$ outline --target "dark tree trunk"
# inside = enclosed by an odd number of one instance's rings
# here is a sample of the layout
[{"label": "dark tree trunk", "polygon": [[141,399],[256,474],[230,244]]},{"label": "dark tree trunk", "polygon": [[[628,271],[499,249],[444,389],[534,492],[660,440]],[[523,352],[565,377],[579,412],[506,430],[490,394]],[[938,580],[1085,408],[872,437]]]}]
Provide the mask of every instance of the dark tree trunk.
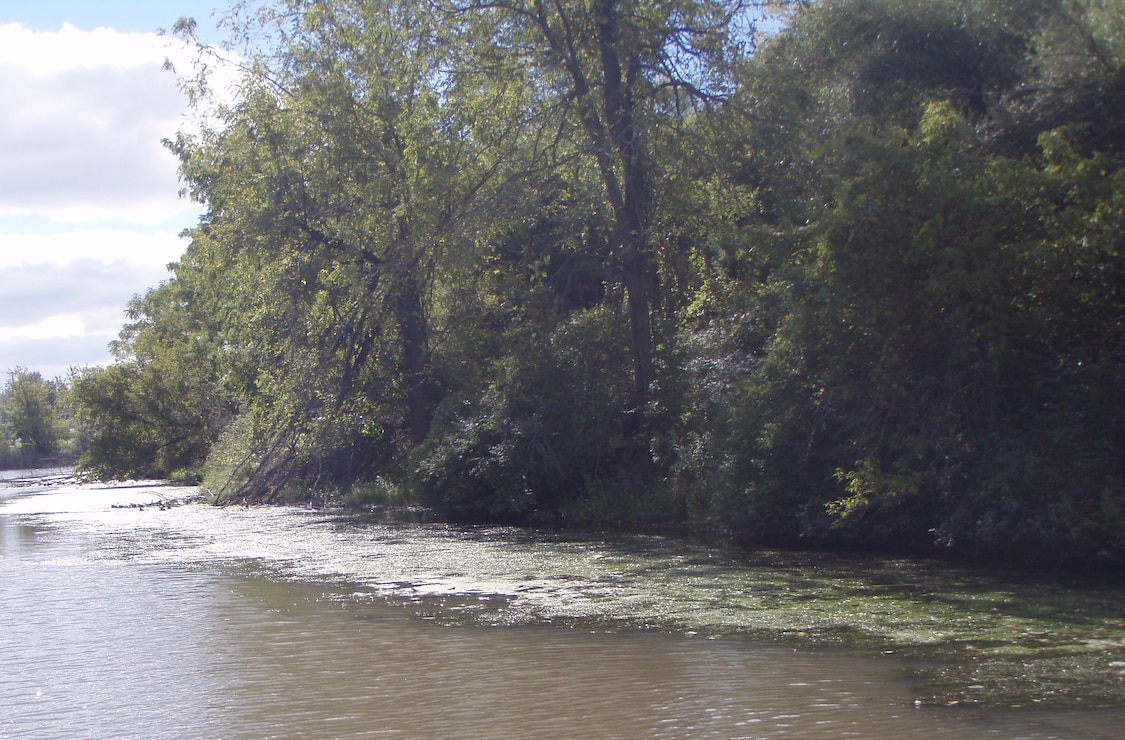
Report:
[{"label": "dark tree trunk", "polygon": [[649,213],[649,183],[643,141],[637,122],[636,104],[633,89],[640,75],[640,65],[635,53],[630,53],[621,37],[620,19],[614,0],[599,0],[595,10],[603,81],[602,92],[610,145],[617,160],[624,187],[615,178],[607,184],[614,209],[619,256],[629,303],[634,379],[633,409],[640,413],[648,399],[648,391],[655,377],[651,320],[652,289],[648,251]]},{"label": "dark tree trunk", "polygon": [[428,340],[421,293],[414,281],[408,281],[397,301],[398,322],[402,348],[402,369],[407,388],[407,414],[406,425],[412,445],[420,444],[428,435],[430,419],[430,403],[426,373],[428,349]]}]

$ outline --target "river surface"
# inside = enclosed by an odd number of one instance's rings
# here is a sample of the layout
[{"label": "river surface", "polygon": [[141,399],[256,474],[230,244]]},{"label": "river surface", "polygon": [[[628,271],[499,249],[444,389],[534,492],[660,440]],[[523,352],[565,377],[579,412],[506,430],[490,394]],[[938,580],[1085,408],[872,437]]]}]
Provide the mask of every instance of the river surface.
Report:
[{"label": "river surface", "polygon": [[[1050,710],[932,706],[918,702],[915,668],[901,657],[861,655],[838,648],[812,649],[717,635],[704,604],[670,607],[667,625],[698,617],[700,630],[658,628],[661,591],[644,585],[636,562],[647,563],[656,580],[724,578],[699,564],[708,554],[647,542],[650,549],[669,550],[680,576],[652,554],[624,554],[617,543],[592,539],[539,539],[510,530],[460,530],[431,525],[385,525],[296,508],[218,508],[182,501],[192,490],[140,484],[131,487],[11,485],[0,479],[0,738],[327,738],[336,737],[479,738],[906,738],[1112,738],[1125,723],[1122,709]],[[628,620],[594,613],[606,604],[636,611]]]}]

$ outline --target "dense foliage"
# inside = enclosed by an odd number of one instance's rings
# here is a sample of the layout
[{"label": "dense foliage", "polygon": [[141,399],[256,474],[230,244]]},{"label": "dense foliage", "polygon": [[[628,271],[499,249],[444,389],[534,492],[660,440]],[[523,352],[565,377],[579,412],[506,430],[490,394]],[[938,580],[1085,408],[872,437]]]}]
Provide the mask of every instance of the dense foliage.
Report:
[{"label": "dense foliage", "polygon": [[[135,302],[114,365],[77,381],[75,401],[96,432],[83,466],[105,477],[196,472],[221,500],[326,497],[362,503],[419,502],[466,519],[583,526],[682,527],[753,544],[840,546],[1085,561],[1125,557],[1125,7],[1120,0],[836,0],[782,5],[784,24],[755,37],[761,7],[732,0],[321,0],[279,0],[231,18],[247,66],[238,99],[172,142],[188,192],[207,209],[170,281]],[[208,100],[205,75],[184,82],[202,108]]]},{"label": "dense foliage", "polygon": [[74,420],[69,399],[70,384],[68,379],[47,380],[38,372],[19,367],[8,371],[6,381],[0,393],[0,469],[28,468],[55,463],[73,462],[84,440],[81,430]]}]

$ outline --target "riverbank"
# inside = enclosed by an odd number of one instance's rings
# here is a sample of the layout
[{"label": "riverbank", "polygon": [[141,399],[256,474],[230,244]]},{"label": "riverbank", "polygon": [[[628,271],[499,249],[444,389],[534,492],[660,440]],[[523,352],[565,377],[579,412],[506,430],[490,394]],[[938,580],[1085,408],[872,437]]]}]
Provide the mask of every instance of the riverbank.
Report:
[{"label": "riverbank", "polygon": [[589,630],[654,630],[701,638],[738,638],[806,648],[837,648],[894,662],[913,673],[916,686],[912,700],[924,706],[1032,707],[1125,706],[1125,590],[1120,586],[956,566],[933,561],[770,551],[737,554],[657,536],[582,536],[500,527],[463,527],[437,523],[388,522],[354,512],[293,507],[214,507],[195,501],[199,489],[142,482],[131,486],[86,485],[46,478],[38,491],[30,487],[0,508],[1,513],[61,522],[101,539],[113,557],[146,564],[199,567],[254,561],[282,579],[339,584],[350,600],[395,603],[440,624],[512,626],[552,625]]}]

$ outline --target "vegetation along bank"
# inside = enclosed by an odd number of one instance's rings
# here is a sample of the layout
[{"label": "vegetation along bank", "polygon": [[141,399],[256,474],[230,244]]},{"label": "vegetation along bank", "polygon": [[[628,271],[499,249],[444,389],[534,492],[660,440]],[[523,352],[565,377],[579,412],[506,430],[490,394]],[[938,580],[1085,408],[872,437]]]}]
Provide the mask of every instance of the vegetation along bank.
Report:
[{"label": "vegetation along bank", "polygon": [[[690,531],[747,545],[822,547],[1114,565],[1125,555],[1125,11],[1122,0],[842,0],[770,5],[771,19],[738,0],[279,1],[229,23],[246,72],[236,100],[213,109],[205,66],[183,81],[203,118],[167,144],[179,157],[185,190],[206,208],[169,280],[133,301],[112,366],[84,371],[68,387],[69,400],[89,438],[80,468],[95,478],[196,476],[220,500],[269,502],[310,496],[359,504],[422,504],[459,519],[537,525]],[[213,70],[217,51],[199,47]]]}]

